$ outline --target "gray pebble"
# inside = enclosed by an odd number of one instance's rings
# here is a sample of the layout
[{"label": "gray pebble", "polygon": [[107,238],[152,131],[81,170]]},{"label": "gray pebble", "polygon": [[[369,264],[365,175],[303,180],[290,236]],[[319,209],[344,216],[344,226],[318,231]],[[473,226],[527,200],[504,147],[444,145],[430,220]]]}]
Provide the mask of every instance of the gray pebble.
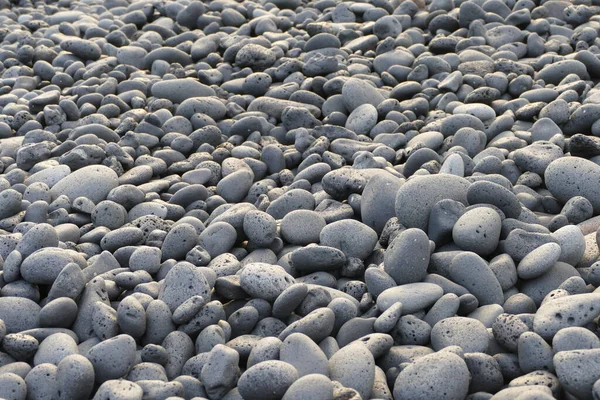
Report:
[{"label": "gray pebble", "polygon": [[292,384],[298,379],[298,374],[295,368],[291,365],[282,361],[265,361],[254,366],[245,371],[241,376],[238,382],[238,390],[244,399],[253,400],[273,400],[281,398]]}]

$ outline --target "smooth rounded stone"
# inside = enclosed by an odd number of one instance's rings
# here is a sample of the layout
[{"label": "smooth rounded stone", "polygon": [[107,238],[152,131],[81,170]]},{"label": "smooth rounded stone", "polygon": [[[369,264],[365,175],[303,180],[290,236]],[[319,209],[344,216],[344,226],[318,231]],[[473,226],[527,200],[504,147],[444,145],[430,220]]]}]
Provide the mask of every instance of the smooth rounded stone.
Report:
[{"label": "smooth rounded stone", "polygon": [[427,232],[430,240],[434,241],[438,245],[440,245],[450,241],[452,238],[453,229],[456,223],[465,212],[465,204],[452,200],[448,199],[440,201],[433,206],[430,215]]},{"label": "smooth rounded stone", "polygon": [[538,370],[546,370],[553,371],[554,369],[552,362],[553,352],[551,346],[539,335],[533,332],[526,332],[519,336],[518,347],[519,364],[522,371],[526,373]]},{"label": "smooth rounded stone", "polygon": [[27,375],[24,379],[27,386],[27,391],[31,397],[46,400],[48,400],[55,398],[58,389],[56,379],[57,367],[51,364],[41,364],[41,365],[34,367]]},{"label": "smooth rounded stone", "polygon": [[187,253],[195,247],[198,236],[196,230],[192,224],[182,223],[172,227],[167,234],[164,239],[161,247],[162,261],[170,259],[180,260],[184,258]]},{"label": "smooth rounded stone", "polygon": [[69,328],[76,318],[78,311],[77,303],[73,300],[67,297],[63,297],[50,301],[40,310],[39,319],[40,326],[45,327],[56,327]]},{"label": "smooth rounded stone", "polygon": [[403,314],[411,314],[426,309],[437,301],[444,293],[441,287],[432,283],[418,282],[420,283],[414,283],[402,285],[390,288],[386,290],[377,297],[377,307],[383,312],[398,302],[402,303],[403,309]]},{"label": "smooth rounded stone", "polygon": [[[30,283],[41,284],[52,284],[65,266],[73,261],[70,255],[62,249],[51,247],[46,247],[35,252],[23,260],[20,268],[21,276]],[[44,268],[39,267],[44,263]]]},{"label": "smooth rounded stone", "polygon": [[296,368],[299,378],[311,374],[319,374],[329,376],[329,368],[328,359],[318,345],[307,336],[301,333],[294,333],[286,338],[280,348],[280,360],[290,364]]},{"label": "smooth rounded stone", "polygon": [[362,222],[375,230],[380,235],[385,225],[389,219],[395,216],[394,210],[389,207],[381,207],[382,204],[391,204],[395,201],[397,193],[403,182],[402,180],[390,174],[378,174],[370,178],[362,193],[361,202],[361,214]]},{"label": "smooth rounded stone", "polygon": [[484,353],[488,350],[489,340],[487,330],[485,326],[480,322],[474,319],[463,317],[452,317],[441,320],[433,326],[431,333],[431,342],[434,350],[438,351],[449,346],[459,346],[463,349],[465,353]]},{"label": "smooth rounded stone", "polygon": [[395,210],[397,218],[402,225],[408,228],[418,228],[426,232],[428,226],[430,213],[435,204],[440,201],[446,199],[454,200],[467,205],[467,190],[469,186],[469,182],[463,178],[452,175],[429,175],[427,176],[416,176],[402,185],[398,191],[395,202]]},{"label": "smooth rounded stone", "polygon": [[589,201],[585,198],[580,196],[576,196],[567,201],[561,211],[561,214],[565,215],[569,221],[574,224],[578,224],[583,222],[593,217],[593,207]]},{"label": "smooth rounded stone", "polygon": [[235,60],[236,64],[243,68],[244,67],[249,67],[255,70],[262,70],[273,65],[276,60],[276,55],[269,49],[257,44],[246,44],[236,53]]},{"label": "smooth rounded stone", "polygon": [[141,337],[146,332],[146,313],[144,308],[140,302],[132,296],[129,296],[121,300],[117,309],[117,321],[122,333],[127,334],[135,338]]},{"label": "smooth rounded stone", "polygon": [[71,173],[71,169],[66,165],[57,165],[46,168],[34,173],[27,177],[23,183],[28,186],[36,182],[45,183],[50,189],[59,181]]},{"label": "smooth rounded stone", "polygon": [[430,246],[428,237],[421,229],[412,228],[403,231],[392,241],[384,255],[384,271],[390,275],[398,285],[413,283],[422,281],[426,275],[430,257]]},{"label": "smooth rounded stone", "polygon": [[21,208],[22,194],[12,189],[8,189],[2,191],[0,195],[0,219],[8,218],[20,212]]},{"label": "smooth rounded stone", "polygon": [[456,294],[452,293],[446,293],[435,303],[423,318],[424,321],[433,326],[438,322],[446,318],[453,317],[457,312],[459,308],[460,304],[459,298]]},{"label": "smooth rounded stone", "polygon": [[363,104],[354,109],[348,117],[347,122],[346,120],[345,128],[350,130],[360,135],[364,135],[368,134],[371,130],[377,123],[377,110],[374,105],[370,104]]},{"label": "smooth rounded stone", "polygon": [[189,98],[212,96],[215,96],[215,91],[211,88],[201,83],[194,79],[187,78],[183,79],[175,79],[159,81],[152,85],[151,91],[153,96],[167,99],[175,103],[181,103]]},{"label": "smooth rounded stone", "polygon": [[402,314],[402,303],[397,302],[380,314],[377,318],[373,326],[375,332],[383,333],[387,333],[391,331],[398,322]]},{"label": "smooth rounded stone", "polygon": [[552,300],[545,303],[538,309],[534,317],[533,326],[534,331],[545,339],[549,340],[558,332],[564,328],[576,326],[584,326],[600,315],[600,309],[597,302],[600,301],[600,294],[594,293],[588,293],[563,297]]},{"label": "smooth rounded stone", "polygon": [[483,104],[479,104],[476,103],[472,104],[468,104],[460,105],[453,110],[453,115],[459,115],[464,114],[471,115],[483,121],[487,121],[491,120],[497,116],[495,112],[490,106]]},{"label": "smooth rounded stone", "polygon": [[468,201],[470,205],[479,204],[490,204],[499,208],[507,218],[518,218],[521,213],[521,206],[518,199],[514,193],[499,184],[483,180],[472,183],[468,189],[467,196]]},{"label": "smooth rounded stone", "polygon": [[543,386],[548,387],[552,390],[552,394],[555,398],[560,396],[561,392],[560,384],[557,377],[553,374],[549,372],[545,371],[534,371],[514,379],[509,383],[509,387],[537,386]]},{"label": "smooth rounded stone", "polygon": [[64,194],[72,201],[79,197],[84,197],[91,200],[95,205],[106,199],[109,192],[118,186],[118,178],[116,173],[110,168],[100,165],[92,165],[84,167],[73,172],[56,183],[50,190],[53,200]]},{"label": "smooth rounded stone", "polygon": [[556,238],[551,234],[543,232],[529,232],[520,228],[512,229],[505,240],[500,244],[499,248],[512,257],[516,262],[520,262],[524,257],[535,249],[546,243],[557,242]]},{"label": "smooth rounded stone", "polygon": [[27,386],[24,380],[19,376],[13,373],[4,373],[0,375],[0,397],[5,399],[24,400],[27,398]]},{"label": "smooth rounded stone", "polygon": [[536,79],[541,79],[548,84],[559,84],[567,75],[574,74],[585,80],[589,79],[589,75],[585,65],[581,61],[575,60],[563,60],[557,62],[548,64],[536,74]]},{"label": "smooth rounded stone", "polygon": [[530,297],[522,293],[518,293],[509,297],[505,302],[503,306],[504,310],[508,313],[512,314],[533,313],[538,309],[535,303]]},{"label": "smooth rounded stone", "polygon": [[563,157],[563,152],[560,147],[552,143],[537,142],[523,148],[515,150],[512,155],[516,165],[523,171],[530,171],[538,174],[543,175],[549,164],[559,158]]},{"label": "smooth rounded stone", "polygon": [[377,242],[377,234],[373,229],[358,221],[346,219],[346,220],[337,221],[329,224],[322,229],[320,235],[320,245],[327,246],[339,249],[343,252],[346,258],[358,258],[362,260],[366,259],[374,249]]},{"label": "smooth rounded stone", "polygon": [[38,304],[26,298],[12,297],[0,297],[0,319],[3,323],[5,331],[9,334],[13,333],[17,333],[39,327],[39,316],[41,308]]},{"label": "smooth rounded stone", "polygon": [[463,357],[472,376],[470,388],[470,392],[483,392],[494,393],[501,389],[504,384],[504,379],[497,361],[492,356],[482,353],[468,353]]},{"label": "smooth rounded stone", "polygon": [[295,368],[291,365],[282,361],[271,360],[265,361],[247,369],[241,376],[238,382],[238,389],[240,394],[244,399],[251,400],[276,400],[282,398],[285,393],[288,389],[298,378],[298,373]]},{"label": "smooth rounded stone", "polygon": [[319,213],[308,210],[296,210],[285,215],[281,221],[280,230],[282,238],[288,243],[294,245],[305,245],[319,242],[320,233],[326,225],[326,221]]},{"label": "smooth rounded stone", "polygon": [[454,242],[464,250],[471,251],[483,256],[488,255],[494,252],[498,244],[502,227],[500,215],[494,209],[487,207],[479,207],[467,211],[458,219],[452,230],[452,235]]},{"label": "smooth rounded stone", "polygon": [[122,334],[99,343],[92,347],[88,352],[86,356],[90,361],[94,367],[96,383],[100,384],[112,379],[117,379],[126,376],[134,365],[136,357],[136,348],[135,341],[131,336]]},{"label": "smooth rounded stone", "polygon": [[138,385],[136,383],[125,380],[108,380],[100,385],[93,399],[96,400],[141,400],[144,393],[142,388]]},{"label": "smooth rounded stone", "polygon": [[355,340],[364,336],[374,333],[373,326],[376,318],[359,318],[355,317],[350,319],[343,324],[340,328],[336,337],[336,340],[341,347],[342,347]]},{"label": "smooth rounded stone", "polygon": [[208,252],[212,259],[220,255],[227,253],[234,245],[237,239],[237,233],[235,228],[227,222],[215,222],[210,224],[200,235],[198,239],[198,244]]},{"label": "smooth rounded stone", "polygon": [[563,157],[550,163],[545,171],[544,178],[546,186],[553,196],[564,203],[574,197],[579,196],[586,198],[593,205],[595,214],[600,212],[600,193],[597,189],[595,184],[600,178],[600,166],[588,160],[577,157]]},{"label": "smooth rounded stone", "polygon": [[267,246],[271,244],[277,235],[277,224],[275,219],[270,215],[264,212],[256,210],[258,211],[250,211],[245,215],[243,225],[244,232],[248,238],[249,241],[259,246]]},{"label": "smooth rounded stone", "polygon": [[77,344],[72,337],[64,333],[57,333],[47,336],[40,344],[39,349],[34,358],[34,365],[38,365],[46,363],[57,365],[65,358],[71,355],[80,353],[79,352]]},{"label": "smooth rounded stone", "polygon": [[405,315],[400,318],[390,334],[394,337],[394,342],[401,345],[424,345],[430,343],[431,326],[426,322],[412,315]]},{"label": "smooth rounded stone", "polygon": [[252,366],[256,365],[264,361],[271,360],[279,360],[280,348],[282,344],[281,340],[275,337],[266,337],[259,340],[256,344],[252,349],[248,357],[247,366],[248,368]]},{"label": "smooth rounded stone", "polygon": [[565,391],[577,398],[588,399],[592,399],[592,389],[595,383],[600,377],[600,363],[599,361],[600,349],[591,349],[587,350],[581,350],[563,351],[555,354],[553,361],[559,381]]},{"label": "smooth rounded stone", "polygon": [[552,266],[545,274],[535,279],[522,282],[520,289],[522,293],[526,294],[535,301],[536,305],[540,305],[545,297],[548,294],[559,287],[563,282],[572,277],[578,277],[580,275],[574,267],[568,264],[559,261]]},{"label": "smooth rounded stone", "polygon": [[148,246],[140,246],[134,250],[129,259],[129,267],[131,271],[145,271],[151,274],[154,274],[159,271],[160,267],[162,253],[160,249]]},{"label": "smooth rounded stone", "polygon": [[332,380],[340,382],[343,386],[354,389],[360,394],[362,398],[369,398],[372,390],[375,379],[375,361],[371,352],[363,345],[359,343],[353,343],[337,351],[329,361],[330,376]]},{"label": "smooth rounded stone", "polygon": [[508,400],[518,398],[523,398],[530,399],[528,398],[543,400],[548,400],[553,399],[552,392],[551,388],[541,385],[537,385],[533,386],[528,386],[510,387],[502,390],[495,394],[492,398],[495,400]]},{"label": "smooth rounded stone", "polygon": [[329,246],[310,245],[296,250],[291,253],[290,260],[292,265],[296,270],[309,273],[312,272],[335,270],[341,267],[345,264],[346,260],[344,253],[340,250]]},{"label": "smooth rounded stone", "polygon": [[470,374],[466,363],[461,357],[448,351],[443,351],[422,356],[404,368],[396,378],[393,391],[394,398],[419,399],[464,399],[468,393],[470,380]]},{"label": "smooth rounded stone", "polygon": [[168,305],[172,313],[182,304],[187,300],[194,296],[200,296],[205,298],[209,298],[210,286],[204,275],[198,268],[187,262],[180,262],[175,265],[168,273],[161,288],[158,298]]},{"label": "smooth rounded stone", "polygon": [[273,316],[277,318],[283,318],[288,316],[302,303],[308,292],[308,286],[304,283],[296,283],[288,287],[273,301],[272,312]]},{"label": "smooth rounded stone", "polygon": [[240,284],[242,289],[247,293],[256,298],[260,298],[269,301],[273,301],[288,287],[295,283],[294,278],[290,275],[281,267],[277,265],[272,265],[264,263],[252,263],[245,266],[240,273]]},{"label": "smooth rounded stone", "polygon": [[492,326],[492,331],[495,339],[500,345],[513,352],[516,352],[518,347],[518,338],[525,332],[530,331],[529,327],[516,315],[508,314],[501,314],[496,319]]},{"label": "smooth rounded stone", "polygon": [[333,385],[330,379],[326,376],[319,374],[310,374],[301,377],[290,386],[281,400],[301,400],[305,399],[324,400],[331,400],[333,397]]},{"label": "smooth rounded stone", "polygon": [[330,335],[333,330],[335,319],[335,314],[331,309],[325,307],[319,308],[311,312],[304,317],[290,324],[284,329],[279,336],[279,340],[285,340],[290,335],[294,333],[302,333],[311,338],[316,343],[320,342]]},{"label": "smooth rounded stone", "polygon": [[245,198],[253,183],[254,177],[253,171],[242,169],[232,173],[221,179],[217,185],[217,194],[224,198],[228,203],[237,203]]},{"label": "smooth rounded stone", "polygon": [[479,256],[472,252],[463,252],[455,257],[452,261],[449,270],[450,277],[452,281],[468,289],[477,299],[480,305],[495,304],[503,304],[504,300],[502,289],[498,280],[486,262]]},{"label": "smooth rounded stone", "polygon": [[586,250],[585,237],[578,227],[571,225],[567,225],[553,232],[553,236],[561,247],[561,254],[558,261],[564,262],[574,266],[577,265],[584,255]]},{"label": "smooth rounded stone", "polygon": [[552,348],[555,354],[562,351],[581,350],[600,348],[600,339],[591,331],[582,327],[566,327],[558,331],[554,336],[552,340]]},{"label": "smooth rounded stone", "polygon": [[58,247],[58,236],[55,229],[51,225],[45,223],[37,224],[27,231],[14,249],[21,253],[24,260],[39,249],[51,247]]},{"label": "smooth rounded stone", "polygon": [[561,247],[556,243],[546,243],[525,256],[519,263],[517,267],[517,273],[521,279],[534,279],[546,273],[559,259],[561,255]]},{"label": "smooth rounded stone", "polygon": [[239,356],[238,352],[221,344],[217,344],[210,352],[202,370],[200,378],[207,394],[211,398],[222,398],[228,392],[235,387],[236,382],[239,376]]},{"label": "smooth rounded stone", "polygon": [[351,112],[363,105],[368,104],[376,107],[385,100],[382,94],[380,94],[374,86],[363,80],[355,78],[350,78],[342,85],[342,91],[343,101],[348,111]]},{"label": "smooth rounded stone", "polygon": [[59,398],[64,399],[89,399],[92,392],[93,388],[90,384],[94,379],[95,375],[93,366],[88,359],[83,356],[77,354],[66,357],[58,364],[56,376]]},{"label": "smooth rounded stone", "polygon": [[5,351],[17,360],[29,360],[34,356],[39,346],[39,342],[32,336],[21,334],[9,334],[4,336],[2,343]]}]

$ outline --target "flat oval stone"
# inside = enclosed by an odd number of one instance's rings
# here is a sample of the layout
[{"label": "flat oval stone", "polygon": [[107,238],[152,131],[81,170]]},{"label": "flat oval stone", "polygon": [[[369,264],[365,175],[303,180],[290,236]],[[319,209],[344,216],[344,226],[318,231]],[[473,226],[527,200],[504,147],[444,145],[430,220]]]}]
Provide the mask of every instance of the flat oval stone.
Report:
[{"label": "flat oval stone", "polygon": [[596,214],[600,212],[600,188],[597,184],[600,180],[600,166],[588,160],[577,157],[563,157],[550,163],[546,169],[544,176],[546,186],[553,196],[563,203],[576,196],[581,196],[589,200],[593,207]]},{"label": "flat oval stone", "polygon": [[415,228],[411,228],[403,231],[397,236],[388,247],[384,256],[384,271],[390,275],[395,281],[399,285],[407,284],[422,281],[426,276],[429,263],[430,255],[429,239],[423,231]]},{"label": "flat oval stone", "polygon": [[375,361],[371,352],[362,343],[353,343],[337,351],[329,361],[329,367],[332,380],[338,381],[346,387],[354,389],[360,394],[363,399],[369,399],[375,378]]},{"label": "flat oval stone", "polygon": [[281,398],[287,390],[298,378],[298,373],[295,368],[291,365],[282,361],[274,360],[270,360],[258,364],[251,367],[243,373],[238,382],[238,390],[243,398],[249,400],[277,400]]},{"label": "flat oval stone", "polygon": [[462,358],[448,351],[443,351],[428,355],[417,358],[414,362],[403,369],[395,380],[393,392],[394,398],[401,399],[409,399],[422,400],[439,398],[440,394],[444,393],[443,399],[461,400],[465,398],[468,392],[471,375],[466,364]]},{"label": "flat oval stone", "polygon": [[7,333],[17,333],[39,327],[39,314],[41,309],[38,304],[26,298],[12,297],[0,297],[0,318],[4,323]]},{"label": "flat oval stone", "polygon": [[561,247],[556,243],[546,243],[525,256],[520,262],[517,267],[518,276],[522,279],[533,279],[546,273],[559,259],[561,255]]},{"label": "flat oval stone", "polygon": [[533,323],[534,331],[545,339],[550,339],[558,332],[565,327],[584,326],[600,315],[600,294],[596,293],[588,293],[563,297],[544,303],[536,312]]},{"label": "flat oval stone", "polygon": [[469,182],[463,178],[453,175],[430,175],[428,176],[415,176],[402,185],[398,191],[395,202],[395,209],[396,215],[400,223],[409,228],[418,228],[424,231],[427,231],[430,213],[434,205],[438,202],[445,199],[451,199],[467,205],[467,190],[469,186]]},{"label": "flat oval stone", "polygon": [[90,200],[96,204],[106,199],[109,192],[113,189],[118,186],[118,176],[113,170],[105,166],[99,165],[93,165],[79,169],[68,175],[56,183],[50,190],[53,200],[62,195],[66,195],[72,201],[79,197],[84,197]]},{"label": "flat oval stone", "polygon": [[215,91],[208,86],[204,85],[196,80],[194,79],[187,78],[183,79],[176,79],[164,80],[157,82],[152,85],[152,95],[156,97],[169,99],[174,103],[180,103],[189,98],[196,97],[215,96]]},{"label": "flat oval stone", "polygon": [[465,353],[486,353],[489,343],[489,337],[488,332],[484,324],[475,319],[463,317],[452,317],[443,319],[434,325],[431,332],[431,341],[433,348],[437,351],[449,346],[460,346]]},{"label": "flat oval stone", "polygon": [[483,256],[488,255],[494,252],[498,244],[502,227],[500,215],[493,209],[489,207],[478,207],[467,211],[458,219],[452,230],[452,235],[455,243],[464,250],[471,251]]},{"label": "flat oval stone", "polygon": [[402,303],[403,309],[403,314],[411,314],[424,309],[435,303],[444,293],[441,287],[432,283],[419,282],[399,286],[388,289],[381,293],[377,299],[377,307],[383,312],[393,305],[398,302]]},{"label": "flat oval stone", "polygon": [[497,278],[484,260],[476,254],[471,252],[465,252],[458,255],[452,260],[449,271],[451,280],[468,289],[478,300],[480,305],[495,304],[503,304],[504,300],[503,291]]},{"label": "flat oval stone", "polygon": [[576,350],[560,352],[555,355],[553,360],[557,375],[561,385],[567,392],[577,398],[586,399],[591,399],[592,389],[595,383],[600,377],[600,349],[590,349],[588,350]]},{"label": "flat oval stone", "polygon": [[394,210],[390,207],[381,207],[381,204],[391,204],[395,201],[396,195],[403,182],[402,180],[390,174],[376,174],[368,182],[363,191],[361,201],[361,215],[363,223],[369,226],[375,230],[380,235],[385,225],[389,219],[395,216]]},{"label": "flat oval stone", "polygon": [[245,266],[242,270],[240,276],[240,285],[244,291],[254,297],[261,298],[268,301],[273,301],[288,287],[295,283],[294,278],[290,275],[281,267],[277,265],[271,265],[263,263],[252,263]]}]

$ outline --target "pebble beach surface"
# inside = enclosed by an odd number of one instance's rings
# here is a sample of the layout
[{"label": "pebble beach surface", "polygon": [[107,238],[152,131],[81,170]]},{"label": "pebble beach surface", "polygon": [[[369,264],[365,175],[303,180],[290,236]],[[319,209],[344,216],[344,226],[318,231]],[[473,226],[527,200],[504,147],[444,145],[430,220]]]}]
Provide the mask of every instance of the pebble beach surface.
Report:
[{"label": "pebble beach surface", "polygon": [[600,0],[204,0],[0,0],[0,398],[10,400],[462,400],[600,399],[600,234]]}]

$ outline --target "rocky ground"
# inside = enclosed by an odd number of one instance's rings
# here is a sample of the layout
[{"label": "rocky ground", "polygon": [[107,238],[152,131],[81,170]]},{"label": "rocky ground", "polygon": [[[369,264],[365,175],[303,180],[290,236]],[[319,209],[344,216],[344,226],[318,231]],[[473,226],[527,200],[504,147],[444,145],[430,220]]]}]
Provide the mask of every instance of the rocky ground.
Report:
[{"label": "rocky ground", "polygon": [[600,0],[481,0],[257,1],[0,0],[0,398],[11,400],[138,400],[145,399],[273,400],[600,399],[600,289],[599,237],[600,217]]}]

